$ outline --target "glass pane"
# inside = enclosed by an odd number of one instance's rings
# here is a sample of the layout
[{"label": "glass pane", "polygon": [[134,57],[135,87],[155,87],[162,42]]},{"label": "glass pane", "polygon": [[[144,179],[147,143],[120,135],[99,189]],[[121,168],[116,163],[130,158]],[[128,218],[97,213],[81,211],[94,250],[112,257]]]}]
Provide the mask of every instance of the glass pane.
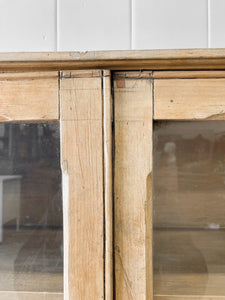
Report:
[{"label": "glass pane", "polygon": [[49,123],[22,123],[0,124],[0,220],[1,224],[0,229],[0,291],[21,291],[44,292],[63,292],[63,229],[61,183],[59,124],[56,122]]},{"label": "glass pane", "polygon": [[155,122],[154,129],[153,198],[154,232],[154,294],[167,295],[225,295],[225,163],[225,121],[212,121],[208,122]]}]

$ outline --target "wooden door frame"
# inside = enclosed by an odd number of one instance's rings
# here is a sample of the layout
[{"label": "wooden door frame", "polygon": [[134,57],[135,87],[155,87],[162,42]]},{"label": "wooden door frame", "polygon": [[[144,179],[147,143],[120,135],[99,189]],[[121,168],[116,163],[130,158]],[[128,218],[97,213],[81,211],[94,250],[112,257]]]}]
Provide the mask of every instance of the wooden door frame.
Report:
[{"label": "wooden door frame", "polygon": [[[58,93],[59,89],[58,80],[58,72],[55,71],[51,72],[43,72],[15,73],[17,72],[9,73],[0,73],[0,123],[21,122],[46,122],[59,120],[59,116]],[[44,300],[51,300],[55,299],[60,300],[62,297],[62,293],[52,292],[47,293],[19,291],[0,291],[0,298],[4,300],[13,299],[18,299],[25,300],[29,299],[33,300],[37,299]]]},{"label": "wooden door frame", "polygon": [[192,300],[208,299],[215,300],[219,299],[224,300],[225,296],[173,295],[153,295],[152,247],[152,182],[151,178],[152,170],[152,121],[179,121],[200,121],[225,120],[225,71],[191,71],[187,70],[177,71],[125,71],[113,73],[114,83],[113,89],[114,93],[114,133],[115,137],[114,172],[114,245],[115,257],[114,261],[115,267],[115,299],[179,300],[183,299]]},{"label": "wooden door frame", "polygon": [[[179,80],[199,80],[208,79],[223,83],[225,76],[225,49],[197,49],[193,50],[155,50],[133,51],[68,52],[48,53],[0,53],[0,80],[11,81],[16,76],[21,79],[29,77],[33,80],[41,75],[45,79],[49,78],[49,72],[54,72],[59,84],[57,96],[58,106],[57,118],[53,116],[48,118],[60,120],[62,133],[63,145],[68,145],[62,148],[62,164],[64,192],[64,219],[71,218],[74,223],[64,222],[65,236],[65,268],[64,299],[79,299],[82,294],[82,299],[100,299],[113,300],[114,287],[113,229],[113,170],[114,126],[115,116],[113,104],[112,85],[112,79],[116,71],[121,73],[124,81],[134,79],[147,80],[151,82],[153,93],[149,94],[154,113],[151,119],[189,119],[207,119],[213,120],[224,119],[223,104],[211,112],[205,106],[205,113],[199,115],[196,111],[188,116],[183,116],[179,106],[175,100],[167,118],[167,116],[161,114],[164,101],[169,101],[175,99],[165,99],[163,92],[164,87],[163,83]],[[79,247],[75,243],[71,250],[70,244],[74,230],[73,226],[79,228],[81,216],[85,219],[81,226],[84,230],[83,235],[90,232],[96,235],[92,242],[94,251],[90,251],[79,236]],[[88,207],[86,203],[91,188],[99,207],[93,206],[92,214],[84,214]],[[145,291],[139,299],[153,299],[152,289],[146,279],[152,276],[151,271],[144,279]],[[92,177],[83,177],[82,167],[87,168],[90,174],[98,174],[96,182]],[[26,120],[24,116],[6,118],[4,113],[1,121]],[[76,276],[76,260],[83,260],[83,265],[78,265],[82,272]],[[30,110],[28,120],[40,120],[42,116],[47,116],[37,111],[37,117],[30,117]],[[93,270],[99,270],[87,276],[88,264],[93,263]],[[71,206],[71,201],[80,198],[81,206]],[[146,235],[145,246],[149,247],[151,232]],[[86,188],[80,190],[75,181]],[[98,157],[98,164],[89,164]],[[74,168],[80,167],[80,171],[76,173]],[[148,191],[152,181],[148,179]],[[98,230],[94,225],[99,222]],[[215,85],[219,93],[220,86]],[[171,118],[171,111],[176,112]],[[95,252],[98,246],[102,249]],[[77,154],[84,153],[83,157]],[[48,98],[47,103],[52,103]],[[88,150],[87,145],[92,145]],[[76,92],[80,93],[78,98]],[[73,133],[72,138],[69,133]],[[151,208],[151,199],[149,203]],[[79,101],[82,97],[83,101]],[[79,254],[79,258],[75,256]]]}]

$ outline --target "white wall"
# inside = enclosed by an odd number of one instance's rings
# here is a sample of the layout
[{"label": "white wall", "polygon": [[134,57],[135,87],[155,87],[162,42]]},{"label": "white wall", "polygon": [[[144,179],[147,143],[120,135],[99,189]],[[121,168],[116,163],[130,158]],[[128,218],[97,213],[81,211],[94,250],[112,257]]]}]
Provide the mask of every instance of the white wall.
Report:
[{"label": "white wall", "polygon": [[225,47],[225,0],[0,0],[0,52],[15,51],[74,51],[128,49],[197,48],[218,47]]}]

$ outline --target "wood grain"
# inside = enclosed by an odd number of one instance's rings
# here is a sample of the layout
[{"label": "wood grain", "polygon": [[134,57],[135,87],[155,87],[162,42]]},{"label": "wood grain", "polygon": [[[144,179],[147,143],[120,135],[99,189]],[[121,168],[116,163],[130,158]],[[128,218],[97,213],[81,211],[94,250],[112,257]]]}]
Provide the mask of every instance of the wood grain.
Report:
[{"label": "wood grain", "polygon": [[[61,101],[62,162],[63,176],[64,177],[63,200],[69,202],[65,207],[68,213],[64,210],[65,216],[68,221],[67,228],[64,227],[64,234],[69,236],[65,238],[68,245],[68,264],[65,270],[68,271],[68,282],[64,282],[68,290],[63,292],[68,294],[65,299],[75,300],[76,299],[102,299],[104,296],[104,269],[103,234],[104,230],[103,223],[104,214],[103,207],[103,159],[102,100],[102,81],[101,77],[95,78],[83,77],[85,78],[61,78]],[[95,110],[93,114],[90,110],[94,102]]]},{"label": "wood grain", "polygon": [[112,123],[113,119],[112,112],[112,108],[111,83],[111,76],[110,71],[105,70],[103,73],[103,102],[104,114],[103,112],[104,123],[103,127],[104,133],[104,193],[105,215],[105,300],[113,300],[113,202],[113,193],[112,184],[113,186],[112,177]]},{"label": "wood grain", "polygon": [[152,299],[152,236],[151,221],[152,223],[151,208],[151,189],[152,151],[152,114],[151,79],[135,79],[131,78],[124,78],[122,83],[120,78],[114,80],[115,122],[115,150],[114,173],[114,216],[115,272],[115,277],[116,299],[120,300],[131,299]]},{"label": "wood grain", "polygon": [[157,120],[225,120],[225,79],[221,78],[216,79],[158,79],[154,80],[154,119]]},{"label": "wood grain", "polygon": [[118,80],[120,78],[131,78],[135,79],[135,78],[137,79],[146,78],[148,79],[152,77],[153,75],[152,76],[152,71],[145,71],[141,70],[139,71],[135,71],[129,72],[131,71],[126,71],[114,72],[114,78]]},{"label": "wood grain", "polygon": [[78,70],[66,71],[61,72],[61,77],[68,78],[82,78],[91,77],[89,78],[94,77],[100,77],[102,74],[102,70],[93,70],[89,69],[91,70],[82,70],[79,72]]},{"label": "wood grain", "polygon": [[214,70],[216,69],[225,70],[225,49],[183,49],[181,50],[146,50],[112,51],[63,52],[27,53],[0,53],[0,71],[8,72],[17,71],[46,71],[55,70],[59,71],[64,70],[104,69],[119,70],[174,70],[178,69],[183,70],[187,69],[191,70],[195,69],[202,70]]},{"label": "wood grain", "polygon": [[0,73],[0,80],[8,80],[6,81],[15,80],[31,80],[38,79],[57,78],[58,80],[58,72],[49,72],[45,71],[47,72],[24,72],[14,73],[16,72],[10,73]]},{"label": "wood grain", "polygon": [[62,100],[61,103],[61,120],[73,120],[82,121],[80,120],[86,121],[84,120],[100,121],[102,118],[102,101],[101,97],[102,93],[101,88],[101,77],[85,77],[90,78],[87,86],[87,82],[82,78],[62,78],[63,87],[62,85],[63,92],[61,95]]},{"label": "wood grain", "polygon": [[153,74],[153,78],[156,79],[179,79],[186,78],[184,79],[190,78],[188,79],[203,78],[225,78],[225,72],[224,70],[216,71],[200,71],[197,70],[193,71],[155,71]]},{"label": "wood grain", "polygon": [[154,298],[154,300],[225,300],[225,296],[208,296],[202,295],[204,296],[184,295],[155,295]]},{"label": "wood grain", "polygon": [[48,293],[42,292],[44,293],[32,292],[14,292],[0,291],[0,296],[1,300],[63,300],[63,294],[59,293]]},{"label": "wood grain", "polygon": [[[123,92],[129,95],[129,92],[132,96],[130,98],[129,96],[123,97],[123,101],[118,101],[114,103],[118,106],[115,106],[115,114],[118,121],[122,121],[126,120],[133,121],[140,121],[147,120],[152,117],[152,111],[149,111],[149,97],[152,97],[152,94],[149,92],[147,96],[141,92],[143,90],[145,93],[146,87],[146,80],[141,78],[148,75],[148,82],[150,81],[151,73],[147,72],[142,72],[144,75],[140,75],[140,79],[136,78],[136,72],[130,72],[130,76],[131,80],[124,75],[124,72],[116,72],[114,76],[115,80],[114,87],[116,92],[120,92],[120,96]],[[134,77],[131,77],[131,73],[134,73]],[[135,97],[131,94],[135,93]]]},{"label": "wood grain", "polygon": [[57,120],[59,119],[58,108],[58,76],[57,72],[49,74],[28,74],[30,73],[22,74],[11,74],[7,78],[4,73],[0,75],[0,122],[17,121],[34,121]]}]

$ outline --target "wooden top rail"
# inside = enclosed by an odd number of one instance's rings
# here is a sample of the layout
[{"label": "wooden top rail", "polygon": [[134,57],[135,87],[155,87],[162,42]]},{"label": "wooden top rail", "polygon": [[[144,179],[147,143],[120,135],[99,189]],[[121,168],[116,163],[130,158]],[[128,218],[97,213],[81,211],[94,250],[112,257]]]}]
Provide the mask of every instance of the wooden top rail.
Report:
[{"label": "wooden top rail", "polygon": [[46,71],[59,70],[100,69],[123,70],[191,70],[195,69],[202,70],[207,70],[212,69],[221,70],[225,69],[225,49],[184,49],[182,50],[140,50],[118,51],[108,51],[72,52],[46,52],[38,53],[34,52],[30,53],[0,53],[0,71],[4,72],[17,71]]}]

